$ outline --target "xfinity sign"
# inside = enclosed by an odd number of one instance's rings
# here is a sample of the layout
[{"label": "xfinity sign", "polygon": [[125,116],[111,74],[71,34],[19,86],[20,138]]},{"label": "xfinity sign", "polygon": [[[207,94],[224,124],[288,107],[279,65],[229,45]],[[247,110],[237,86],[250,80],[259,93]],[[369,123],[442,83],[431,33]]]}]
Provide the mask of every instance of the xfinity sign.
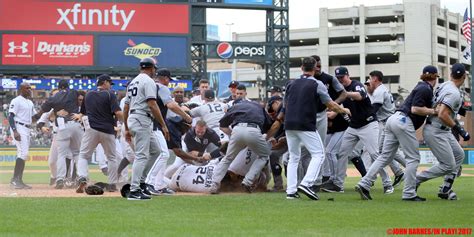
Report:
[{"label": "xfinity sign", "polygon": [[[222,59],[237,58],[249,58],[264,57],[265,55],[265,46],[261,45],[251,45],[241,44],[237,45],[237,43],[221,42],[216,46],[216,50],[215,52],[217,56],[218,57]],[[214,56],[214,53],[211,51],[209,54],[210,57]]]}]

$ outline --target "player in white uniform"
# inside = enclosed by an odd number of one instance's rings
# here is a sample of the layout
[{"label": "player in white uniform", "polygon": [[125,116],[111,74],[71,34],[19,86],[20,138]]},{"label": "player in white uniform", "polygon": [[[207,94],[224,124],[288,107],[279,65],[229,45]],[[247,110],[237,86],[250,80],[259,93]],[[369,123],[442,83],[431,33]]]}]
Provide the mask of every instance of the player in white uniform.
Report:
[{"label": "player in white uniform", "polygon": [[210,90],[206,90],[204,93],[204,97],[205,103],[202,105],[191,110],[190,113],[193,118],[199,117],[206,122],[207,126],[215,131],[219,136],[222,142],[225,141],[229,141],[228,137],[225,133],[220,130],[219,124],[219,120],[224,116],[226,111],[229,106],[219,101],[215,100],[215,96],[214,91]]},{"label": "player in white uniform", "polygon": [[14,174],[10,183],[13,188],[18,189],[31,189],[31,186],[24,184],[22,179],[25,166],[25,162],[28,158],[28,154],[30,143],[30,132],[32,121],[32,117],[36,112],[34,108],[33,102],[29,99],[32,95],[32,90],[30,84],[25,82],[20,85],[19,95],[12,100],[10,104],[8,121],[9,121],[11,133],[13,135],[15,144],[17,149],[17,158],[15,163]]},{"label": "player in white uniform", "polygon": [[204,99],[204,92],[209,89],[209,81],[205,79],[201,79],[199,82],[199,87],[200,95],[197,95],[191,98],[189,102],[188,102],[189,104],[194,103],[200,105],[204,104],[205,100]]}]

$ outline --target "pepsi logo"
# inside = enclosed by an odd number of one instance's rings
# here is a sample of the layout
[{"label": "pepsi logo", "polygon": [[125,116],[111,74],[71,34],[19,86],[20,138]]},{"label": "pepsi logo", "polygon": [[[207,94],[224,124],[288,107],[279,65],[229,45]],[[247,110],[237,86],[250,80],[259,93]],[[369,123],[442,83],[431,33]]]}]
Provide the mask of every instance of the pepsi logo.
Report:
[{"label": "pepsi logo", "polygon": [[227,59],[231,57],[232,57],[233,53],[233,49],[232,45],[226,42],[221,42],[223,43],[218,44],[217,49],[217,54],[220,58]]}]

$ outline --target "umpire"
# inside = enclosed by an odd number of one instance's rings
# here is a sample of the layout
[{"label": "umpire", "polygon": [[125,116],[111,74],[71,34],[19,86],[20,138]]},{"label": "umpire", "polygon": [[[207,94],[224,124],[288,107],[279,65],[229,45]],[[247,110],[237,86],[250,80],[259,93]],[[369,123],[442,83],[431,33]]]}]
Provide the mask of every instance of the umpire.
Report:
[{"label": "umpire", "polygon": [[73,119],[73,115],[79,113],[78,100],[79,95],[78,91],[69,88],[69,84],[67,80],[64,79],[58,82],[58,86],[59,92],[53,96],[48,98],[48,99],[41,107],[40,111],[35,115],[36,119],[40,117],[42,113],[47,112],[53,109],[53,112],[56,116],[55,123],[57,127],[56,141],[58,148],[57,176],[55,189],[62,189],[64,186],[64,181],[67,172],[66,165],[66,158],[72,153],[73,160],[77,161],[79,154],[81,141],[83,134],[83,129],[79,121]]},{"label": "umpire", "polygon": [[117,169],[118,165],[116,150],[115,135],[114,127],[116,126],[116,119],[123,122],[123,115],[118,103],[116,95],[110,92],[111,87],[113,83],[110,77],[104,74],[97,77],[97,90],[88,92],[85,97],[81,107],[81,113],[75,116],[75,119],[80,120],[82,116],[85,132],[81,142],[80,152],[77,167],[79,188],[75,191],[82,194],[87,184],[88,174],[88,163],[91,158],[94,151],[98,144],[102,144],[108,163],[108,178],[109,186],[106,188],[110,191],[116,191],[116,184],[118,181]]},{"label": "umpire", "polygon": [[[234,101],[233,107],[231,107],[220,121],[220,126],[222,131],[227,134],[230,138],[227,151],[225,157],[221,160],[216,168],[213,176],[212,185],[210,190],[211,194],[217,194],[221,182],[227,172],[229,166],[241,150],[247,147],[258,156],[245,176],[241,184],[244,189],[249,193],[253,191],[255,182],[261,171],[268,161],[270,153],[270,146],[266,141],[262,134],[266,132],[271,127],[271,120],[269,116],[262,106],[258,103],[239,98]],[[230,130],[229,126],[233,127]]]}]

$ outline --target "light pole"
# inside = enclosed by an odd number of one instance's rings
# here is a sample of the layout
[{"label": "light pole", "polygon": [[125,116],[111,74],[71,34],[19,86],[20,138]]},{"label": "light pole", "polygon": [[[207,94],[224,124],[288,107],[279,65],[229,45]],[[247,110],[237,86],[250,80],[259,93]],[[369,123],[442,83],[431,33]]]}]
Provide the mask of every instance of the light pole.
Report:
[{"label": "light pole", "polygon": [[233,41],[232,32],[232,26],[235,24],[232,22],[228,22],[230,23],[226,23],[226,24],[228,28],[228,41]]}]

